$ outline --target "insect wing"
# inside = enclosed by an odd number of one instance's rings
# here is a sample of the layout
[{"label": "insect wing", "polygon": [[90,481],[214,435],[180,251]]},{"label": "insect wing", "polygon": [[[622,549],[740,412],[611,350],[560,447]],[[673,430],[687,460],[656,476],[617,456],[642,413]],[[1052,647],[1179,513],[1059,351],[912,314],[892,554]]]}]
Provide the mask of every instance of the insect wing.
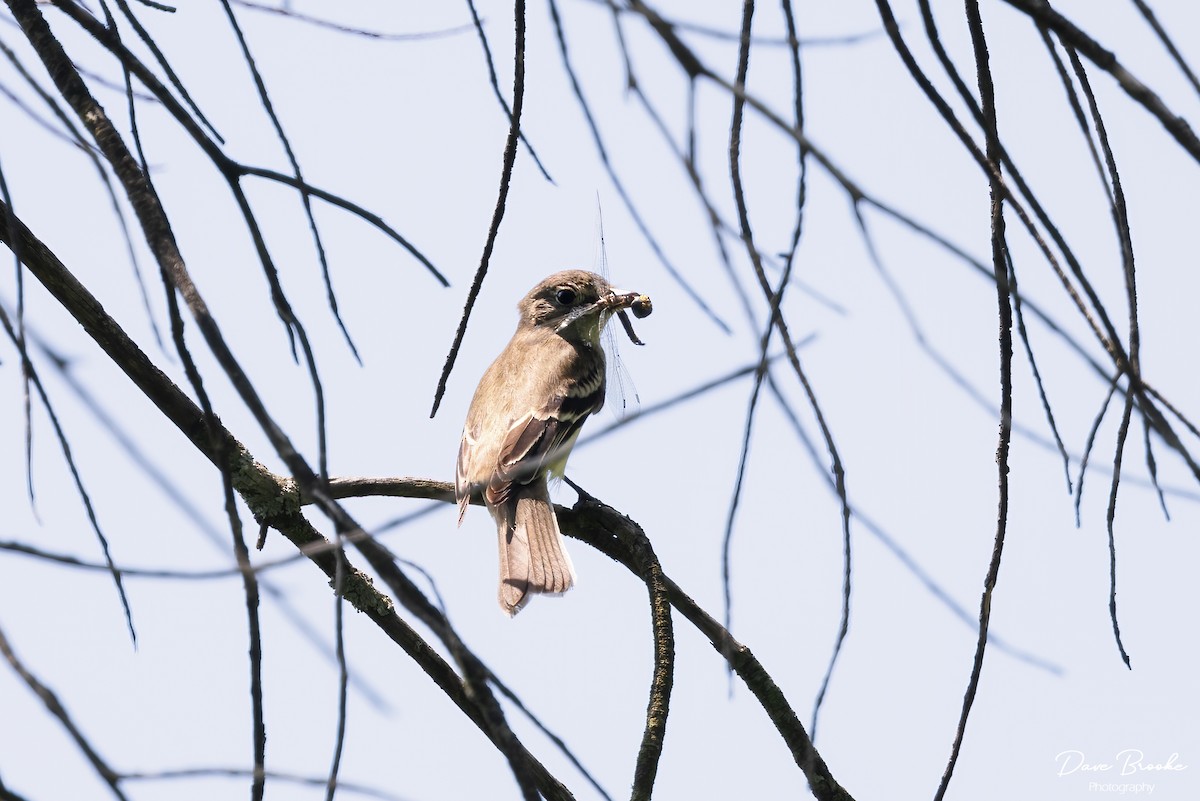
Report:
[{"label": "insect wing", "polygon": [[[640,407],[640,402],[635,385],[621,358],[614,325],[605,324],[603,328],[602,343],[606,353],[606,380],[607,384],[606,405],[618,420],[637,412]],[[602,211],[597,197],[597,228],[598,250],[596,257],[598,263],[596,271],[607,281],[611,281],[606,254]],[[612,312],[604,312],[604,320],[611,323]],[[626,312],[622,309],[619,314],[624,317]],[[622,320],[623,328],[628,317]]]}]

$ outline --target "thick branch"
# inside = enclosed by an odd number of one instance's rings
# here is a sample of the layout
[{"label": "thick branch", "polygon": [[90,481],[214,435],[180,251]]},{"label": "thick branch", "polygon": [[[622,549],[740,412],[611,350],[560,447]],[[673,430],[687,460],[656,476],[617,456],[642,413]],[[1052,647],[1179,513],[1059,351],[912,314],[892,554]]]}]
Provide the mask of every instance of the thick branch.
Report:
[{"label": "thick branch", "polygon": [[[256,460],[223,425],[211,431],[200,408],[148,358],[56,256],[14,215],[11,227],[0,226],[0,240],[21,256],[22,262],[151,402],[188,437],[197,450],[217,466],[221,453],[230,454],[232,484],[257,519],[279,530],[333,581],[339,576],[334,547],[301,513],[301,496],[294,481],[274,474]],[[398,616],[390,598],[375,588],[369,576],[347,562],[342,567],[341,594],[372,621],[422,668],[448,697],[498,746],[501,739],[453,668]],[[518,742],[516,756],[533,775],[540,791],[549,798],[570,799],[570,793]],[[0,202],[0,217],[9,209]]]}]

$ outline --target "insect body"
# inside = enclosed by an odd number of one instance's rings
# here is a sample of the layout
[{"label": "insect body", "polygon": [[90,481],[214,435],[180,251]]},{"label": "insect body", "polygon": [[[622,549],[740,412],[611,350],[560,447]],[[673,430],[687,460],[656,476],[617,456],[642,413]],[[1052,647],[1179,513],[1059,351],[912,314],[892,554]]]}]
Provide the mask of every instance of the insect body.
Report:
[{"label": "insect body", "polygon": [[651,300],[648,295],[633,293],[619,294],[611,291],[609,294],[601,298],[598,302],[610,311],[615,311],[628,337],[634,344],[642,345],[646,344],[636,335],[625,309],[631,310],[636,318],[642,319],[650,315],[653,309]]}]

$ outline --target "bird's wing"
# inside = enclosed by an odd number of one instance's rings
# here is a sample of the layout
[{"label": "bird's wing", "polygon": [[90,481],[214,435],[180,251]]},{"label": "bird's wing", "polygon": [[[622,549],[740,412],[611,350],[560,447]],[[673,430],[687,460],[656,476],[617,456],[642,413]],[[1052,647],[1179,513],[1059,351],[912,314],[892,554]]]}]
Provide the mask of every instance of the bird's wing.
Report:
[{"label": "bird's wing", "polygon": [[598,381],[570,381],[542,407],[514,420],[501,446],[496,470],[486,489],[488,504],[495,506],[503,504],[513,483],[528,483],[548,466],[565,457],[562,449],[572,444],[580,428],[588,416],[602,408],[604,400],[603,366]]}]

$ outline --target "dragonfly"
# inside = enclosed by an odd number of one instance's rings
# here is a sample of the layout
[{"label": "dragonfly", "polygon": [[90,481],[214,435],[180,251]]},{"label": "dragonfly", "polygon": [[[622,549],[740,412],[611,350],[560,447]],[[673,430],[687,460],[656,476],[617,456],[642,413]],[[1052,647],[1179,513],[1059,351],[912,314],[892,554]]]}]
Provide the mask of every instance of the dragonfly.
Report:
[{"label": "dragonfly", "polygon": [[[610,405],[619,419],[636,410],[640,403],[635,386],[620,356],[616,337],[611,326],[603,326],[604,347],[608,355],[607,366],[609,388],[615,387],[619,408],[614,404]],[[626,335],[633,344],[644,347],[645,343],[638,337],[629,318],[629,311],[638,319],[643,319],[653,312],[652,299],[647,295],[635,293],[619,293],[611,288],[607,294],[598,301],[608,309],[609,314],[615,313]],[[598,273],[608,281],[610,278],[606,251],[602,211],[597,197]],[[632,393],[632,404],[627,403]]]}]

